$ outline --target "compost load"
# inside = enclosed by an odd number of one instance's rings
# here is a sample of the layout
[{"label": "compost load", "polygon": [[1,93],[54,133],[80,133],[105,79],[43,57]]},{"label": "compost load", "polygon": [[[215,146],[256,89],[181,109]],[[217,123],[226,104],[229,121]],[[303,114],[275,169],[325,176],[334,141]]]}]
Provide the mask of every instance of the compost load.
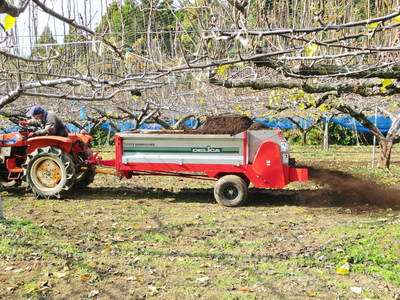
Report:
[{"label": "compost load", "polygon": [[248,130],[253,123],[253,122],[249,117],[238,115],[226,115],[222,116],[217,116],[207,117],[202,129],[197,130],[205,134],[229,134],[234,135],[241,132]]},{"label": "compost load", "polygon": [[268,129],[268,127],[261,123],[257,122],[253,122],[249,117],[240,115],[230,114],[232,115],[211,116],[207,118],[202,128],[198,129],[172,130],[151,131],[147,133],[162,134],[224,134],[235,135],[241,132],[248,130],[255,130]]}]

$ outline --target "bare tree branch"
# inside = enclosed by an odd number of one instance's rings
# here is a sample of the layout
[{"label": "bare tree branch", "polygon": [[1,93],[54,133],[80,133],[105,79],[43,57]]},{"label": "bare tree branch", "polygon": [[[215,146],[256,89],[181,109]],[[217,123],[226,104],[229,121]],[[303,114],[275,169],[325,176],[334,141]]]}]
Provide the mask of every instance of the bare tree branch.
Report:
[{"label": "bare tree branch", "polygon": [[48,62],[52,60],[56,59],[60,57],[60,55],[58,52],[55,56],[51,56],[46,58],[38,59],[28,58],[21,56],[16,55],[2,50],[0,50],[0,55],[3,55],[9,58],[11,58],[27,62],[39,63]]},{"label": "bare tree branch", "polygon": [[62,21],[76,28],[88,33],[93,36],[98,38],[105,44],[111,48],[122,60],[124,59],[124,55],[120,49],[119,49],[112,43],[103,36],[101,36],[92,30],[82,25],[77,24],[75,20],[73,19],[69,19],[59,14],[45,5],[45,4],[38,0],[32,0],[32,2],[36,4],[39,7],[45,12]]},{"label": "bare tree branch", "polygon": [[346,83],[316,84],[312,85],[305,82],[282,80],[278,81],[254,79],[240,80],[220,80],[213,77],[209,79],[211,84],[228,88],[244,88],[248,87],[257,90],[280,88],[289,89],[297,88],[309,93],[324,93],[334,91],[340,93],[351,93],[358,94],[365,97],[372,96],[384,96],[400,94],[400,88],[393,86],[388,87],[384,90],[380,90],[382,83],[372,82],[364,82],[360,83],[358,82]]},{"label": "bare tree branch", "polygon": [[42,87],[47,87],[54,86],[62,84],[73,84],[73,79],[67,78],[63,79],[49,80],[31,82],[24,84],[21,85],[14,90],[10,92],[6,95],[0,98],[0,109],[2,108],[6,105],[12,102],[25,93],[27,90]]},{"label": "bare tree branch", "polygon": [[29,0],[21,1],[19,6],[15,6],[10,4],[5,0],[0,0],[0,13],[6,13],[14,17],[18,17],[26,8],[29,2]]}]

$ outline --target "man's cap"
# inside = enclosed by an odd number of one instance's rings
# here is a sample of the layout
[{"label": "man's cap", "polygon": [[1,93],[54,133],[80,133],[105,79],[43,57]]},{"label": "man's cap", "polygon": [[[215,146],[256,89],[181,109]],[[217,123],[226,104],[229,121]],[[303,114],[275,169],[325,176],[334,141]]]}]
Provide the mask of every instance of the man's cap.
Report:
[{"label": "man's cap", "polygon": [[43,114],[45,113],[45,110],[40,106],[35,106],[31,107],[29,111],[26,114],[26,116],[30,118],[31,117],[34,115]]}]

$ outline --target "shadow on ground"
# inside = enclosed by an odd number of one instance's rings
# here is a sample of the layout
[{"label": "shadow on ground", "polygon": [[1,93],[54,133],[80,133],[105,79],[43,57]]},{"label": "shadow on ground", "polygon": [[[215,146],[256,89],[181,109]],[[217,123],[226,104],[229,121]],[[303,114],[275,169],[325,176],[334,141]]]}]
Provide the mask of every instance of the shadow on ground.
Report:
[{"label": "shadow on ground", "polygon": [[[381,185],[368,180],[353,176],[343,172],[326,169],[309,167],[309,178],[320,186],[318,189],[286,190],[279,190],[250,188],[249,193],[249,198],[246,206],[281,206],[285,205],[294,206],[319,207],[350,207],[361,210],[379,208],[383,208],[400,209],[400,190]],[[95,187],[70,190],[63,200],[128,200],[148,201],[152,199],[166,200],[173,203],[205,203],[209,204],[216,203],[214,199],[212,188],[183,188],[179,189],[143,187]],[[33,195],[24,187],[7,189],[10,196],[21,197],[28,197]]]},{"label": "shadow on ground", "polygon": [[[322,207],[338,207],[353,208],[360,211],[370,210],[378,208],[385,208],[400,209],[398,203],[383,201],[380,203],[372,194],[366,198],[359,195],[356,190],[349,191],[337,189],[332,189],[329,187],[321,187],[320,189],[294,190],[270,190],[250,188],[248,196],[248,200],[245,206],[252,207],[302,206],[315,208]],[[89,187],[80,190],[72,195],[68,195],[61,200],[55,199],[53,201],[80,201],[85,200],[89,201],[130,200],[136,200],[140,203],[149,202],[153,199],[161,200],[165,200],[171,203],[192,203],[217,204],[214,199],[212,188],[181,189],[180,191],[173,192],[168,189],[154,188],[117,188]],[[9,196],[22,197],[34,197],[31,193],[22,188],[8,190]],[[391,200],[395,199],[396,195],[389,195]]]}]

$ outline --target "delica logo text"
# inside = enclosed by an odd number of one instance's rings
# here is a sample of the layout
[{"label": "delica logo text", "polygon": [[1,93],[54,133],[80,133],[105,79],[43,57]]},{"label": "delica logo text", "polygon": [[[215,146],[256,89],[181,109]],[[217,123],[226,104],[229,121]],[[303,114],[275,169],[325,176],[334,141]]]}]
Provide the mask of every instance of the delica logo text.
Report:
[{"label": "delica logo text", "polygon": [[222,148],[214,148],[208,145],[209,146],[196,148],[191,148],[192,152],[195,153],[220,153],[222,152]]}]

